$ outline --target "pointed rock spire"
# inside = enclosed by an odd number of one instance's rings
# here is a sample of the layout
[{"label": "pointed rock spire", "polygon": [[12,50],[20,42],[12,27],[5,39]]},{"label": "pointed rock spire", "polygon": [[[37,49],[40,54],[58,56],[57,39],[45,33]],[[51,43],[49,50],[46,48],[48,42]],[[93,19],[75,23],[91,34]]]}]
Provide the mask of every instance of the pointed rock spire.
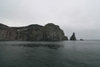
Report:
[{"label": "pointed rock spire", "polygon": [[74,31],[72,35],[70,38],[70,40],[76,40],[76,37]]}]

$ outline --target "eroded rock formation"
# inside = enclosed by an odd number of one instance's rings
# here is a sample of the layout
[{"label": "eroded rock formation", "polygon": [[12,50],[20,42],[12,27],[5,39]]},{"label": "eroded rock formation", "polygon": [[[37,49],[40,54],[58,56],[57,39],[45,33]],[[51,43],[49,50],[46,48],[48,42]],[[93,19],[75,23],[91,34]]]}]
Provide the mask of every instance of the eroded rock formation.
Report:
[{"label": "eroded rock formation", "polygon": [[76,38],[75,34],[74,32],[70,38],[70,40],[74,40],[75,42]]},{"label": "eroded rock formation", "polygon": [[64,33],[59,27],[59,26],[52,23],[48,23],[50,24],[46,24],[45,26],[38,25],[36,24],[23,27],[9,27],[3,24],[0,24],[0,40],[9,40],[9,41],[13,40],[28,41],[55,41],[68,40],[67,35],[66,37]]}]

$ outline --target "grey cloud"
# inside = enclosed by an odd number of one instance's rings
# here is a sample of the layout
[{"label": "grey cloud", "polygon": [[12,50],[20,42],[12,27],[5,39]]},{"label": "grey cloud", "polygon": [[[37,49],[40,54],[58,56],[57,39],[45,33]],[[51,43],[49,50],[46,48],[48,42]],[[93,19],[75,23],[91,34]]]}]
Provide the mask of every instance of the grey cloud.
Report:
[{"label": "grey cloud", "polygon": [[[99,39],[99,37],[100,37],[98,33],[100,32],[99,30],[100,28],[100,18],[99,20],[100,14],[100,6],[99,8],[100,4],[100,1],[98,0],[0,0],[0,23],[2,23],[6,24],[10,26],[20,26],[32,24],[38,24],[45,25],[47,23],[53,23],[57,24],[65,31],[66,35],[71,36],[69,35],[73,32],[76,32],[79,39],[80,38],[95,39]],[[89,34],[87,37],[87,35],[83,35],[86,34],[83,32],[87,32],[85,33]],[[90,35],[91,34],[91,37]]]}]

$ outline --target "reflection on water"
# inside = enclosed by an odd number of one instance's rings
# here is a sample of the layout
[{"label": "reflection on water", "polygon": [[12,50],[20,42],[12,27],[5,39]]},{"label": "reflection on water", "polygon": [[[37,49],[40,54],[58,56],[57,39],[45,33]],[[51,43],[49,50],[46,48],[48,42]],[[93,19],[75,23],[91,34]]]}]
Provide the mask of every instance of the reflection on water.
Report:
[{"label": "reflection on water", "polygon": [[75,42],[71,41],[57,42],[28,42],[24,41],[26,42],[18,41],[8,41],[4,42],[0,42],[0,67],[100,67],[100,42],[98,41],[73,41]]},{"label": "reflection on water", "polygon": [[62,47],[63,47],[63,45],[55,44],[22,44],[19,46],[30,47],[46,47],[50,48],[55,49]]},{"label": "reflection on water", "polygon": [[65,46],[61,43],[63,42],[30,42],[24,41],[26,42],[22,41],[8,41],[4,42],[1,42],[1,45],[4,46],[4,45],[9,46],[18,46],[31,47],[46,47],[50,48],[55,49],[62,47],[63,47]]}]

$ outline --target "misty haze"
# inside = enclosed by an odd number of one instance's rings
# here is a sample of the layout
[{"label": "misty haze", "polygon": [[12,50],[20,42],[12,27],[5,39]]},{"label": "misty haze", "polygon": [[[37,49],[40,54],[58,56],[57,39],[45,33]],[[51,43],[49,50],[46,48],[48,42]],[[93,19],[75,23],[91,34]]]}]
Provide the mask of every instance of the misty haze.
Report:
[{"label": "misty haze", "polygon": [[98,0],[0,0],[0,67],[100,67],[100,34],[99,36],[100,30],[100,18],[99,20],[100,14],[99,15],[100,9],[100,1]]}]

